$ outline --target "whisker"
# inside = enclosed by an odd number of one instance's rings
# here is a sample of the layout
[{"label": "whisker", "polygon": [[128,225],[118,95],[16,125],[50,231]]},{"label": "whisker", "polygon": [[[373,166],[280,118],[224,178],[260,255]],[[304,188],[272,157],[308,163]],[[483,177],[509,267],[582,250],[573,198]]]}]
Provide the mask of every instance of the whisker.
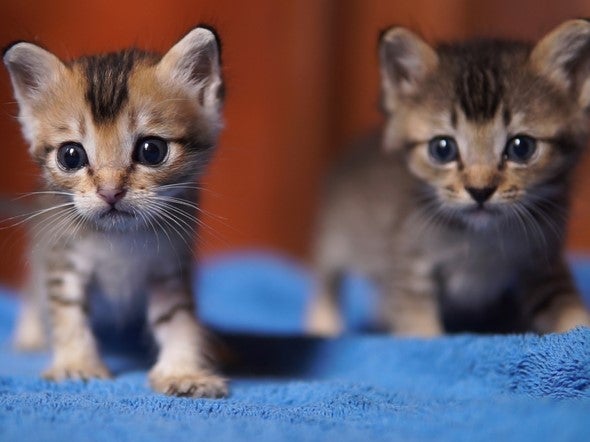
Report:
[{"label": "whisker", "polygon": [[66,203],[38,210],[31,213],[15,216],[1,221],[4,222],[11,221],[20,218],[25,217],[25,218],[9,226],[5,227],[0,227],[0,231],[7,228],[12,228],[18,226],[22,224],[30,221],[51,211],[61,209],[61,208],[74,206],[73,202]]},{"label": "whisker", "polygon": [[152,219],[158,228],[158,232],[159,231],[163,232],[167,239],[171,247],[170,247],[175,256],[177,263],[177,264],[180,268],[182,262],[179,255],[176,247],[174,247],[174,243],[167,230],[162,224],[162,221],[167,223],[168,224],[169,223],[165,221],[165,219],[153,216]]},{"label": "whisker", "polygon": [[215,219],[223,224],[230,229],[232,227],[225,223],[226,219],[227,218],[221,217],[206,210],[201,207],[195,203],[191,201],[179,198],[172,197],[159,195],[154,196],[150,198],[152,199],[162,201],[178,203],[178,204],[187,206],[205,215]]},{"label": "whisker", "polygon": [[156,238],[157,248],[157,252],[159,255],[160,251],[160,239],[157,231],[155,226],[150,218],[149,214],[149,210],[147,213],[143,213],[140,211],[135,212],[143,218],[146,222],[148,224],[148,228],[152,227],[151,228]]},{"label": "whisker", "polygon": [[69,196],[75,196],[75,193],[62,191],[37,191],[33,192],[28,192],[20,194],[16,197],[15,196],[14,201],[29,197],[41,195],[48,195]]},{"label": "whisker", "polygon": [[34,239],[41,239],[45,233],[51,232],[58,227],[59,223],[65,218],[71,214],[75,213],[76,209],[74,208],[67,208],[55,213],[50,214],[44,221],[46,222],[37,230],[35,230]]},{"label": "whisker", "polygon": [[202,244],[202,240],[195,230],[195,226],[187,221],[189,221],[196,224],[200,227],[207,228],[216,239],[220,241],[224,240],[215,234],[218,233],[211,227],[198,218],[175,206],[170,203],[158,201],[152,201],[151,205],[152,204],[156,207],[160,208],[160,210],[164,211],[168,210],[174,213],[169,214],[171,215],[173,214],[179,217],[183,217],[187,219],[186,221],[182,218],[175,218],[187,225],[191,232],[193,232],[192,236],[194,236],[200,244]]}]

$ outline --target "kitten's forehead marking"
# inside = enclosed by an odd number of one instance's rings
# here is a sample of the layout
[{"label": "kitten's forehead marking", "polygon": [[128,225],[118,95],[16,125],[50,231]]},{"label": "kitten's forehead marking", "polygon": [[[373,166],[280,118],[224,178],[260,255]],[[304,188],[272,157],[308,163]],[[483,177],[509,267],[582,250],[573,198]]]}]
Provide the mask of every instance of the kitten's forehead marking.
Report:
[{"label": "kitten's forehead marking", "polygon": [[155,62],[156,57],[152,54],[133,49],[102,55],[83,57],[79,62],[86,80],[86,99],[90,107],[95,124],[104,124],[114,121],[128,101],[129,97],[128,82],[131,73],[138,63],[148,61]]},{"label": "kitten's forehead marking", "polygon": [[502,112],[502,119],[505,127],[508,127],[510,124],[512,120],[512,113],[506,104],[504,104]]},{"label": "kitten's forehead marking", "polygon": [[466,117],[471,120],[478,121],[483,121],[493,118],[497,111],[504,92],[498,69],[489,60],[485,62],[482,60],[477,63],[467,64],[463,68],[456,80],[456,89],[457,99]]},{"label": "kitten's forehead marking", "polygon": [[[442,66],[449,66],[450,80],[453,85],[455,101],[459,109],[464,113],[468,120],[479,122],[489,120],[495,117],[507,95],[508,81],[515,75],[520,75],[518,66],[523,65],[526,61],[529,48],[528,44],[495,40],[478,40],[462,44],[442,45],[438,48]],[[510,120],[510,112],[504,115],[505,120]]]}]

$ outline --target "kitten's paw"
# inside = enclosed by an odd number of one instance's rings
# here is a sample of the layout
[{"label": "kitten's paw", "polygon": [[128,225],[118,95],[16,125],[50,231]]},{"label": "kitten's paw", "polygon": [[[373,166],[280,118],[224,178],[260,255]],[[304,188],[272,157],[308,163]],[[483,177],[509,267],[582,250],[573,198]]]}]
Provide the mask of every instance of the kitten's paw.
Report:
[{"label": "kitten's paw", "polygon": [[402,320],[390,324],[390,331],[398,336],[424,338],[432,338],[437,337],[443,334],[444,330],[442,325],[438,319],[430,315],[408,315]]},{"label": "kitten's paw", "polygon": [[312,319],[308,320],[306,328],[307,333],[312,336],[319,337],[328,338],[335,337],[341,334],[342,330],[342,326],[337,322],[317,321]]},{"label": "kitten's paw", "polygon": [[326,337],[335,337],[342,333],[343,327],[342,320],[338,312],[334,309],[325,305],[321,302],[317,302],[310,308],[306,320],[305,329],[311,336]]},{"label": "kitten's paw", "polygon": [[111,375],[106,366],[99,361],[94,361],[91,363],[81,362],[77,363],[55,364],[43,373],[43,378],[53,381],[76,380],[105,379],[111,378]]},{"label": "kitten's paw", "polygon": [[585,309],[581,308],[573,308],[562,311],[558,317],[557,317],[553,327],[553,331],[559,333],[568,331],[578,326],[583,326],[590,327],[590,315]]},{"label": "kitten's paw", "polygon": [[42,321],[34,315],[30,314],[23,314],[20,319],[14,335],[14,345],[18,350],[25,351],[38,351],[46,349],[47,345],[47,340],[45,334],[45,330]]},{"label": "kitten's paw", "polygon": [[544,333],[561,333],[566,332],[578,326],[583,326],[590,327],[590,314],[586,309],[581,302],[573,304],[559,304],[536,315],[534,323],[535,330]]},{"label": "kitten's paw", "polygon": [[149,380],[151,387],[156,391],[168,395],[181,397],[210,398],[219,398],[227,396],[228,390],[226,380],[220,377],[205,371],[200,371],[183,374],[167,373],[154,367],[149,374]]},{"label": "kitten's paw", "polygon": [[30,352],[39,351],[43,350],[47,348],[47,343],[45,337],[42,332],[34,329],[28,329],[20,326],[15,335],[13,343],[15,348],[21,351]]}]

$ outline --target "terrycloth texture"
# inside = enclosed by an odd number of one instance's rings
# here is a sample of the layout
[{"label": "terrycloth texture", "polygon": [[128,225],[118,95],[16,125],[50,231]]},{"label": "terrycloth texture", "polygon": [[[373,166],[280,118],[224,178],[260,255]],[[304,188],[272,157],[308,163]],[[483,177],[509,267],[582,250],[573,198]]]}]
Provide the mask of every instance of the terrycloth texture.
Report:
[{"label": "terrycloth texture", "polygon": [[[169,441],[207,441],[352,440],[522,441],[590,441],[590,329],[578,329],[565,335],[476,337],[468,334],[432,340],[398,339],[386,336],[349,334],[338,340],[314,340],[300,337],[303,309],[310,286],[309,275],[289,262],[253,255],[215,260],[204,267],[200,281],[200,305],[202,318],[223,332],[226,343],[236,354],[230,398],[221,400],[201,400],[169,398],[152,393],[145,384],[148,358],[133,350],[146,336],[130,333],[115,340],[110,333],[104,344],[107,363],[117,375],[116,380],[54,384],[40,380],[37,375],[48,362],[47,354],[25,355],[11,351],[8,340],[17,307],[15,300],[0,296],[0,441],[32,440]],[[354,278],[347,286],[346,304],[352,329],[361,328],[371,311],[370,287]],[[590,293],[590,261],[577,261],[576,274],[585,293]]]}]

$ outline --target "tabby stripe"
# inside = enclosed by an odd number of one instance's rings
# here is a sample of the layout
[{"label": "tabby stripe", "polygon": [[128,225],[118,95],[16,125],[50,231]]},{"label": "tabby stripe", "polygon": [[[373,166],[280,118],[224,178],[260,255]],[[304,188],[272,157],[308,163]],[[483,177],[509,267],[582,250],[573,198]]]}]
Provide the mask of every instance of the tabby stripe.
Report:
[{"label": "tabby stripe", "polygon": [[156,327],[163,324],[168,322],[173,319],[176,314],[181,311],[186,311],[192,314],[195,305],[191,302],[185,302],[176,305],[172,307],[169,311],[161,315],[153,321],[152,326]]},{"label": "tabby stripe", "polygon": [[206,151],[214,147],[214,143],[210,140],[209,141],[200,139],[196,136],[191,137],[175,138],[168,140],[182,145],[188,150],[197,152]]},{"label": "tabby stripe", "polygon": [[172,273],[154,276],[151,281],[155,284],[162,284],[167,283],[173,281],[178,281],[183,280],[185,276],[189,273],[189,267],[183,266]]},{"label": "tabby stripe", "polygon": [[503,122],[506,128],[510,123],[512,118],[512,116],[511,111],[507,108],[505,107],[503,111]]},{"label": "tabby stripe", "polygon": [[561,133],[554,137],[540,138],[537,140],[545,142],[551,145],[557,149],[565,155],[571,154],[577,150],[580,150],[579,147],[581,144],[579,138],[572,134],[565,133]]},{"label": "tabby stripe", "polygon": [[138,50],[131,49],[123,51],[101,55],[83,57],[77,62],[81,65],[87,81],[86,94],[86,99],[90,106],[94,121],[98,124],[110,123],[116,118],[128,100],[128,79],[135,66],[139,62],[145,62],[149,64],[155,64],[159,56]]},{"label": "tabby stripe", "polygon": [[551,303],[558,299],[559,295],[570,295],[574,293],[574,289],[572,285],[568,283],[564,283],[553,286],[547,287],[541,294],[537,294],[537,301],[532,307],[530,311],[533,316],[546,309],[550,306]]},{"label": "tabby stripe", "polygon": [[164,285],[167,283],[177,281],[181,279],[181,275],[179,273],[175,273],[173,274],[165,275],[154,277],[152,280],[153,284],[158,285]]},{"label": "tabby stripe", "polygon": [[60,287],[64,285],[64,281],[63,278],[57,277],[52,277],[54,278],[50,278],[47,280],[47,284],[49,288],[55,288]]},{"label": "tabby stripe", "polygon": [[421,145],[427,143],[427,141],[419,141],[411,140],[413,141],[407,140],[403,142],[403,149],[407,152],[409,152]]},{"label": "tabby stripe", "polygon": [[86,311],[87,307],[85,302],[81,300],[75,300],[63,298],[63,297],[57,294],[50,294],[49,299],[51,302],[65,306],[79,307]]}]

